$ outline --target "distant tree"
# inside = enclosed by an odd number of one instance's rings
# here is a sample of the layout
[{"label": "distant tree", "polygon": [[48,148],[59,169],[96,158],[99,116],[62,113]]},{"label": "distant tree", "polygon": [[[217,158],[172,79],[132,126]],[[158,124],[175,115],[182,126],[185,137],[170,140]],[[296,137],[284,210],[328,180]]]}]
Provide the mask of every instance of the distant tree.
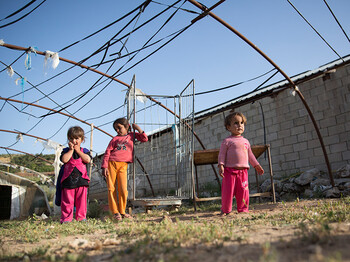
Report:
[{"label": "distant tree", "polygon": [[[43,158],[51,162],[53,162],[55,158],[54,154],[45,155],[41,154],[36,154],[35,156],[29,155],[15,154],[17,155],[11,155],[11,157],[8,155],[0,155],[0,157],[5,158],[11,158],[10,163],[15,164],[34,170],[38,172],[52,172],[54,171],[54,167],[50,164],[36,157],[38,157]],[[7,170],[7,168],[5,167],[1,167],[1,170]]]}]

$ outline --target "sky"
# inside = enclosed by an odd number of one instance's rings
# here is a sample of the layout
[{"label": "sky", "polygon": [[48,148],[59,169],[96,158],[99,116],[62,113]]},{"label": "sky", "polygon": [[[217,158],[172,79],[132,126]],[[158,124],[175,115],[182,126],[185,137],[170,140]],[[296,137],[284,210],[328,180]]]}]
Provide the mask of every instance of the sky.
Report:
[{"label": "sky", "polygon": [[[5,43],[41,51],[58,52],[59,57],[78,62],[84,59],[84,65],[93,67],[101,72],[110,75],[129,85],[134,79],[136,88],[162,102],[170,108],[174,106],[173,97],[178,95],[193,79],[195,90],[194,111],[198,112],[225,102],[252,91],[267,79],[272,73],[265,74],[273,69],[272,65],[245,42],[209,15],[191,25],[191,21],[202,12],[188,1],[152,1],[141,11],[136,8],[142,4],[142,0],[102,0],[98,1],[86,0],[67,1],[37,0],[20,12],[13,14],[32,1],[26,0],[0,0],[0,37]],[[237,30],[267,55],[290,77],[315,68],[350,54],[350,43],[327,7],[327,3],[349,37],[350,33],[350,0],[329,1],[317,0],[247,0],[243,1],[226,1],[211,11]],[[127,109],[125,102],[126,86],[115,81],[110,81],[99,74],[62,61],[54,69],[50,60],[45,63],[45,57],[34,53],[27,54],[31,61],[29,71],[25,65],[27,53],[0,46],[0,96],[59,110],[64,106],[63,113],[70,114],[107,132],[110,136],[95,129],[92,140],[93,155],[104,152],[112,136],[116,135],[111,122],[126,115]],[[60,114],[48,114],[49,110],[14,102],[10,103],[0,100],[0,129],[25,133],[66,145],[68,128],[79,124],[86,132],[84,147],[90,148],[91,134],[89,125]],[[0,131],[0,147],[5,147],[33,154],[53,154],[53,150],[46,149],[34,138],[25,135],[21,142],[14,133]],[[156,122],[162,122],[166,111],[158,107],[139,116],[137,120],[146,133],[157,127]],[[297,12],[291,4],[298,10],[326,41],[328,46]],[[199,94],[242,82],[242,84],[216,92]],[[284,78],[278,73],[266,85],[280,81]],[[15,72],[11,78],[5,69],[9,64]],[[211,7],[216,1],[203,0],[202,4]],[[0,154],[17,152],[0,148]],[[109,48],[97,53],[106,43],[110,43]],[[173,39],[174,35],[189,27]],[[125,15],[136,9],[136,11],[121,19]],[[112,59],[115,61],[101,64]],[[262,75],[259,79],[250,80]],[[36,7],[34,11],[24,16]]]}]

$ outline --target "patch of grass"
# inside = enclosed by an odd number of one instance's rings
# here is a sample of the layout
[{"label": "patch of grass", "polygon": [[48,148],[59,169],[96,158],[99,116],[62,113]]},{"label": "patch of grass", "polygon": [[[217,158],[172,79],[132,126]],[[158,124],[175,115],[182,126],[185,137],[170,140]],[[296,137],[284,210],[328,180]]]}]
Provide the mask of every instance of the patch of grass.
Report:
[{"label": "patch of grass", "polygon": [[199,191],[198,193],[198,197],[206,197],[213,196],[211,197],[221,196],[221,190],[220,186],[216,183],[208,183],[201,186]]},{"label": "patch of grass", "polygon": [[209,202],[204,202],[199,205],[197,209],[201,212],[211,212],[220,211],[221,207],[221,201],[211,201]]},{"label": "patch of grass", "polygon": [[105,213],[101,205],[98,200],[94,199],[94,200],[90,202],[88,208],[87,217],[92,218],[101,218]]},{"label": "patch of grass", "polygon": [[44,220],[40,220],[37,216],[33,216],[21,221],[18,220],[14,221],[6,221],[0,222],[0,235],[3,237],[7,237],[22,243],[34,243],[41,240],[46,239],[52,239],[62,235],[66,236],[70,235],[85,234],[89,234],[94,232],[99,229],[104,230],[107,232],[111,232],[115,231],[114,224],[109,220],[104,222],[100,220],[94,219],[89,219],[87,223],[74,221],[70,223],[64,224],[61,225],[58,220],[51,218]]},{"label": "patch of grass", "polygon": [[300,230],[301,231],[297,232],[297,235],[301,236],[304,241],[308,243],[314,244],[318,243],[320,244],[324,244],[330,241],[331,241],[331,228],[329,224],[325,222],[319,222],[315,224],[314,225],[302,223],[299,224],[299,228]]},{"label": "patch of grass", "polygon": [[[319,244],[326,243],[332,236],[333,229],[331,223],[350,222],[350,197],[340,199],[324,201],[311,205],[306,205],[301,201],[276,204],[283,207],[281,212],[269,213],[269,211],[252,213],[248,215],[236,215],[222,219],[203,219],[201,212],[218,212],[221,206],[219,202],[213,202],[201,203],[198,209],[198,213],[194,213],[193,206],[189,204],[181,206],[179,210],[169,212],[157,209],[148,214],[142,213],[136,214],[134,219],[117,222],[111,218],[88,218],[87,222],[73,222],[61,225],[56,217],[40,221],[40,217],[34,216],[22,221],[0,221],[0,239],[10,239],[22,243],[33,243],[44,240],[55,239],[65,236],[93,235],[97,232],[102,232],[103,237],[120,239],[121,243],[111,256],[117,261],[124,256],[132,254],[133,260],[154,261],[181,261],[191,259],[186,252],[175,252],[181,248],[201,246],[205,245],[214,248],[221,248],[227,242],[233,242],[237,244],[249,243],[250,234],[254,228],[273,226],[277,227],[294,226],[298,228],[297,236],[308,244]],[[60,257],[49,253],[47,247],[44,246],[25,255],[49,261],[81,261],[85,258],[83,254],[70,255],[65,253]],[[262,251],[260,261],[277,261],[278,257],[273,247],[267,243],[261,247]],[[24,254],[16,254],[14,258],[23,260]],[[4,242],[0,242],[0,247],[4,247]],[[96,214],[100,211],[97,207]],[[94,207],[90,204],[89,209]]]},{"label": "patch of grass", "polygon": [[272,247],[271,246],[270,242],[267,242],[262,245],[262,249],[263,253],[259,260],[261,262],[272,262],[279,261],[276,249]]}]

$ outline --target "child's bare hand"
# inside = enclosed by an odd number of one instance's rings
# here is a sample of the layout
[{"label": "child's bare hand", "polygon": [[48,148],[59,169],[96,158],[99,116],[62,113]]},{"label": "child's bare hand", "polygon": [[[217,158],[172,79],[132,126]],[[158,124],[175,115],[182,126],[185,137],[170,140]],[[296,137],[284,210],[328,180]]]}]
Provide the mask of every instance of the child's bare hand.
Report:
[{"label": "child's bare hand", "polygon": [[80,146],[77,144],[76,143],[73,147],[73,149],[77,152],[81,151],[80,150]]},{"label": "child's bare hand", "polygon": [[134,123],[132,125],[133,129],[139,131],[137,132],[142,133],[143,131],[140,127],[140,126]]},{"label": "child's bare hand", "polygon": [[104,168],[102,171],[103,176],[106,178],[108,177],[108,169]]},{"label": "child's bare hand", "polygon": [[68,145],[70,150],[74,150],[74,144],[71,142],[69,142]]},{"label": "child's bare hand", "polygon": [[223,179],[224,175],[224,166],[223,165],[219,165],[219,174]]},{"label": "child's bare hand", "polygon": [[259,165],[258,164],[255,168],[255,169],[259,175],[263,175],[264,173],[264,172],[263,168]]}]

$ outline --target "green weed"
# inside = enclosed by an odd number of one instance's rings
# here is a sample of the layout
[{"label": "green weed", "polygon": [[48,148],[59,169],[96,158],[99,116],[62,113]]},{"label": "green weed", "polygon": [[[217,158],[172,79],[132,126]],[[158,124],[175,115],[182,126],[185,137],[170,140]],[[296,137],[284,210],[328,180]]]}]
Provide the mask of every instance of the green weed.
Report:
[{"label": "green weed", "polygon": [[318,243],[323,244],[329,242],[331,239],[331,228],[329,224],[325,222],[319,222],[313,225],[311,224],[300,223],[299,226],[300,231],[296,233],[298,234],[297,235],[301,236],[304,241],[308,243],[314,244]]},{"label": "green weed", "polygon": [[[203,219],[200,212],[219,212],[221,203],[214,202],[202,203],[198,209],[198,213],[194,213],[192,205],[184,205],[177,211],[152,210],[150,214],[141,213],[136,215],[133,220],[117,222],[111,218],[88,218],[86,223],[73,221],[73,222],[61,225],[57,218],[51,218],[42,221],[40,217],[34,216],[21,221],[0,221],[0,234],[3,239],[9,239],[24,243],[33,243],[48,239],[55,239],[64,236],[70,236],[88,234],[93,234],[99,230],[107,238],[117,238],[121,240],[120,249],[114,255],[113,259],[116,261],[125,254],[132,254],[136,261],[140,259],[147,261],[182,261],[188,259],[186,253],[177,254],[176,250],[188,246],[207,245],[213,248],[221,248],[225,242],[235,242],[239,244],[246,243],[249,239],[249,230],[261,226],[271,227],[298,226],[297,236],[306,243],[322,244],[332,240],[332,230],[331,223],[350,222],[350,197],[329,201],[321,201],[312,205],[303,205],[303,201],[278,204],[283,207],[280,212],[272,213],[266,212],[252,212],[249,216],[237,214],[231,215],[223,219]],[[48,247],[43,246],[39,249],[33,251],[29,254],[15,254],[11,257],[23,260],[24,255],[50,261],[79,261],[84,260],[84,255],[78,255],[66,254],[59,258],[47,253]],[[259,261],[277,261],[278,257],[275,250],[267,243],[262,247],[262,255]],[[328,261],[340,261],[330,257]],[[0,241],[0,247],[4,247],[4,243]],[[186,213],[192,216],[179,216]]]}]

